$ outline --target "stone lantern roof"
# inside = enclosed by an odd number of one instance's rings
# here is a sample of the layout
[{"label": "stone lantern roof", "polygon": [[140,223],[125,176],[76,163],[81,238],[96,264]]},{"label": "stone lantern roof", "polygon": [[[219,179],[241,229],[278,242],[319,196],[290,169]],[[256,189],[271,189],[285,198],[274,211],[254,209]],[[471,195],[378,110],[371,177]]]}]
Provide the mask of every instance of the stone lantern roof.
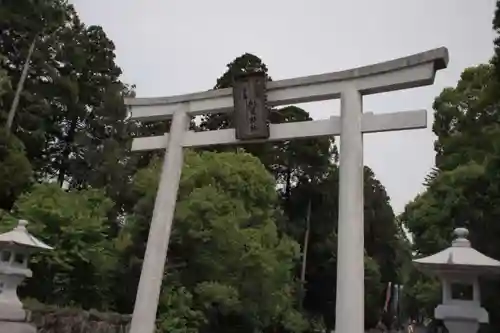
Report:
[{"label": "stone lantern roof", "polygon": [[470,273],[479,275],[492,274],[500,274],[500,261],[491,258],[472,248],[470,242],[467,238],[469,231],[465,228],[458,228],[453,231],[456,238],[452,243],[452,246],[433,255],[413,260],[417,267],[423,271],[439,275],[443,273]]},{"label": "stone lantern roof", "polygon": [[19,220],[18,226],[12,230],[6,233],[0,234],[0,244],[8,244],[17,245],[22,247],[43,249],[48,250],[52,250],[53,248],[31,235],[27,230],[26,227],[28,223],[26,220]]}]

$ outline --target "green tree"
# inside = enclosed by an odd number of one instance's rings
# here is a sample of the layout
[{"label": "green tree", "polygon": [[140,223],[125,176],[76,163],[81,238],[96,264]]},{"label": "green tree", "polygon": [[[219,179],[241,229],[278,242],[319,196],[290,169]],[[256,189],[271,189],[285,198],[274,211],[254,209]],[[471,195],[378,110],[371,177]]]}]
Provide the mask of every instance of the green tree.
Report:
[{"label": "green tree", "polygon": [[[170,124],[124,122],[125,110],[121,97],[133,95],[133,87],[128,87],[118,80],[122,70],[114,62],[114,46],[100,27],[83,25],[72,6],[62,0],[28,1],[5,1],[0,10],[0,51],[8,60],[2,65],[16,87],[30,44],[38,38],[15,121],[15,132],[24,144],[38,180],[57,179],[59,184],[69,183],[71,192],[65,192],[52,185],[40,185],[17,201],[15,214],[27,214],[39,223],[52,226],[39,231],[47,241],[69,256],[66,263],[54,253],[56,260],[37,263],[39,270],[54,267],[57,278],[50,287],[28,284],[27,291],[44,301],[62,304],[72,301],[85,307],[112,307],[122,312],[130,312],[134,299],[158,178],[155,154],[128,155],[128,145],[132,136],[164,133]],[[304,219],[308,204],[312,203],[311,248],[309,253],[304,307],[315,321],[319,317],[328,318],[327,326],[332,327],[335,295],[335,266],[338,172],[336,164],[338,154],[332,137],[297,141],[247,145],[245,150],[258,158],[264,167],[238,149],[237,154],[191,153],[187,156],[176,213],[166,277],[168,285],[163,291],[159,317],[161,327],[168,332],[217,331],[301,331],[306,327],[303,315],[297,309],[298,291],[301,287],[293,279],[300,266],[298,243],[302,243],[305,230]],[[368,321],[376,316],[375,304],[383,281],[393,278],[395,267],[394,217],[382,185],[368,171],[365,192],[367,196],[367,251],[366,262]],[[244,72],[261,71],[267,73],[267,66],[256,55],[244,54],[228,65],[228,71],[218,79],[214,89],[231,88],[235,75]],[[271,110],[271,123],[312,120],[306,111],[294,106]],[[226,115],[209,115],[202,120],[201,131],[232,127],[231,118]],[[108,271],[98,271],[97,262],[108,262],[107,267],[114,267],[114,251],[120,251],[120,265],[110,281]],[[70,282],[75,285],[60,297],[49,295],[48,288],[64,288]],[[9,106],[14,92],[9,88],[2,100]],[[109,230],[109,225],[117,226],[118,222],[125,224],[124,230]],[[87,188],[100,189],[99,193],[90,190],[74,191]],[[75,276],[84,268],[83,279]],[[134,177],[136,167],[144,168]],[[56,204],[65,204],[60,213]],[[89,282],[97,286],[90,291]],[[265,170],[274,174],[274,181]],[[93,233],[85,226],[94,226]],[[88,300],[81,299],[88,292]]]},{"label": "green tree", "polygon": [[[470,231],[470,239],[473,246],[478,250],[494,258],[500,258],[500,252],[495,244],[500,234],[500,229],[497,222],[500,217],[497,207],[500,202],[500,188],[498,181],[498,170],[500,159],[498,153],[484,165],[472,162],[450,171],[444,171],[436,178],[424,194],[418,197],[406,207],[402,219],[408,228],[412,232],[415,249],[419,255],[430,255],[451,245],[453,228],[467,226]],[[499,305],[497,296],[500,289],[498,282],[485,281],[481,284],[484,305],[490,313],[490,332],[496,332],[500,326],[500,320]],[[419,278],[420,283],[413,285],[415,298],[422,291],[421,299],[416,299],[414,306],[418,305],[422,308],[431,309],[436,305],[435,290],[429,279]],[[423,292],[421,288],[430,292]]]},{"label": "green tree", "polygon": [[[32,174],[32,169],[30,164],[25,155],[25,151],[24,146],[16,136],[10,135],[2,128],[0,131],[0,209],[4,209],[9,210],[17,197],[31,182]],[[2,97],[10,88],[10,81],[6,71],[0,67],[0,114],[2,111]],[[4,57],[0,55],[0,63],[4,62]]]},{"label": "green tree", "polygon": [[[335,319],[331,314],[335,313],[336,295],[336,254],[337,248],[336,235],[338,216],[338,166],[332,165],[326,178],[316,183],[300,182],[292,191],[288,214],[296,219],[287,220],[280,228],[302,245],[307,226],[305,219],[306,213],[304,208],[311,202],[310,229],[308,234],[309,242],[306,264],[306,281],[303,308],[314,317],[321,317],[329,330],[334,328]],[[383,295],[382,288],[389,282],[397,283],[401,281],[400,271],[406,258],[402,254],[405,244],[394,216],[387,193],[370,168],[365,167],[365,182],[364,186],[365,208],[365,241],[366,305],[366,328],[373,327],[377,322],[383,302]]]},{"label": "green tree", "polygon": [[195,302],[192,293],[182,286],[172,286],[170,285],[163,288],[159,306],[159,319],[158,317],[160,331],[172,333],[199,333],[199,328],[207,323],[207,319],[202,311],[195,309]]},{"label": "green tree", "polygon": [[[52,52],[56,39],[53,32],[64,23],[68,7],[66,1],[60,0],[33,1],[27,0],[13,1],[5,0],[0,7],[0,53],[6,57],[0,66],[6,71],[11,81],[11,88],[16,88],[19,84],[23,67],[27,61],[30,47],[36,40],[35,47],[31,60],[25,83],[21,93],[15,120],[23,124],[19,129],[17,123],[14,128],[15,132],[25,145],[29,159],[33,162],[33,157],[40,153],[45,139],[43,135],[48,124],[43,123],[49,111],[42,88],[50,84],[44,65],[47,58],[46,54]],[[0,115],[0,120],[6,120],[16,92],[10,88],[2,98],[3,109]],[[21,115],[23,119],[19,119]]]},{"label": "green tree", "polygon": [[[128,154],[131,137],[140,132],[148,136],[152,130],[150,126],[125,121],[126,111],[122,97],[134,95],[133,89],[120,81],[121,70],[115,63],[115,46],[100,26],[87,26],[82,23],[73,7],[65,1],[60,0],[30,1],[6,1],[0,10],[0,51],[7,55],[3,66],[13,79],[15,87],[18,83],[31,41],[36,40],[35,51],[32,56],[26,82],[22,92],[13,130],[25,145],[26,153],[33,167],[36,180],[56,179],[61,186],[64,182],[72,188],[103,188],[114,203],[109,223],[115,227],[115,234],[119,227],[120,217],[135,204],[131,200],[131,184],[130,179],[144,156]],[[3,99],[5,105],[10,105],[14,92],[10,89]]]},{"label": "green tree", "polygon": [[365,255],[364,262],[365,260],[365,268],[364,272],[365,276],[365,327],[370,328],[375,327],[379,320],[381,315],[380,296],[383,292],[385,286],[382,282],[382,276],[380,271],[380,267],[376,260],[370,257]]},{"label": "green tree", "polygon": [[[268,74],[268,68],[259,57],[249,53],[246,53],[237,58],[227,65],[227,71],[222,76],[218,78],[214,89],[221,89],[228,88],[233,86],[235,77],[242,74],[247,73],[260,72],[265,73],[266,80],[271,81],[271,78]],[[213,130],[234,127],[232,123],[231,117],[226,114],[211,114],[203,117],[201,125],[201,128],[205,130]]]},{"label": "green tree", "polygon": [[[39,180],[56,179],[60,185],[67,181],[71,187],[102,186],[105,178],[113,175],[125,179],[130,175],[117,165],[113,167],[102,161],[111,155],[119,163],[124,164],[127,144],[136,129],[135,124],[124,122],[126,111],[121,98],[134,92],[119,80],[122,71],[115,63],[114,45],[100,26],[84,26],[73,7],[63,0],[27,1],[6,1],[0,12],[2,20],[0,50],[8,59],[3,65],[12,79],[13,85],[17,85],[31,40],[37,39],[36,47],[20,101],[18,114],[16,118],[14,131],[24,143]],[[6,94],[4,100],[10,102],[13,97],[13,92]],[[109,194],[119,192],[115,187]],[[20,35],[24,38],[13,38]]]},{"label": "green tree", "polygon": [[436,156],[436,167],[440,170],[451,170],[460,165],[465,164],[472,160],[481,164],[492,150],[495,141],[490,141],[495,134],[495,125],[500,123],[500,101],[499,96],[500,86],[494,75],[494,69],[492,65],[484,64],[464,70],[455,88],[447,88],[436,98],[433,106],[435,110],[435,120],[433,126],[433,132],[438,136],[435,144]]},{"label": "green tree", "polygon": [[421,323],[424,318],[434,318],[434,310],[439,304],[441,300],[441,285],[439,280],[430,278],[417,271],[415,267],[410,267],[407,277],[405,281],[405,286],[403,296],[403,310],[407,316]]},{"label": "green tree", "polygon": [[498,79],[499,82],[500,80],[500,1],[498,0],[497,0],[496,4],[496,8],[493,21],[493,28],[495,31],[497,35],[495,41],[494,39],[495,53],[492,63],[494,64],[495,68],[496,75]]},{"label": "green tree", "polygon": [[[309,205],[311,205],[311,213],[308,234],[309,248],[306,257],[306,281],[302,295],[304,308],[313,318],[322,317],[327,327],[333,329],[335,308],[336,253],[336,227],[338,207],[338,169],[336,165],[338,154],[333,138],[317,138],[262,144],[245,145],[245,150],[258,158],[275,177],[283,208],[286,217],[278,225],[279,230],[290,236],[297,242],[303,246],[307,227],[305,222]],[[374,304],[378,302],[378,308],[369,307],[367,314],[367,327],[371,325],[382,303],[380,287],[380,283],[399,281],[399,270],[402,264],[401,259],[397,255],[401,246],[399,235],[399,229],[386,192],[371,170],[366,167],[365,172],[365,231],[367,258],[373,264],[367,264],[367,289],[370,299],[367,303]],[[237,58],[229,64],[226,72],[218,79],[214,89],[228,88],[232,86],[236,75],[248,72],[264,72],[269,81],[268,68],[259,57],[247,53]],[[270,123],[278,123],[312,120],[309,114],[304,110],[294,106],[279,109],[273,108],[270,113]],[[206,116],[201,125],[202,129],[209,130],[232,127],[231,118],[226,114]],[[300,274],[302,263],[297,263],[295,270],[297,277]]]},{"label": "green tree", "polygon": [[24,146],[18,138],[12,134],[8,134],[3,128],[0,131],[0,209],[10,210],[14,202],[17,198],[30,184],[32,180],[32,168],[25,154]]},{"label": "green tree", "polygon": [[[500,217],[498,209],[500,194],[498,170],[500,166],[500,100],[499,87],[492,65],[480,65],[465,70],[455,88],[447,88],[435,99],[435,122],[433,128],[438,138],[436,142],[436,169],[428,180],[426,192],[420,195],[406,207],[400,219],[413,235],[414,249],[417,255],[427,255],[437,252],[450,245],[453,228],[461,226],[469,227],[471,244],[480,251],[494,258],[500,259],[500,252],[494,244],[500,235],[497,221]],[[482,281],[483,302],[490,314],[489,332],[497,332],[500,326],[500,316],[498,298],[500,287],[499,282]],[[419,277],[413,287],[413,302],[412,306],[427,309],[427,312],[435,306],[435,285],[431,280]],[[420,299],[416,297],[422,292]]]},{"label": "green tree", "polygon": [[390,206],[389,197],[384,187],[379,180],[377,180],[374,173],[369,167],[365,167],[364,174],[364,196],[365,248],[367,255],[373,258],[378,265],[381,280],[385,283],[392,282],[401,282],[399,272],[403,263],[397,255],[398,251],[401,251],[402,245],[398,225],[392,207]]},{"label": "green tree", "polygon": [[[183,297],[189,300],[191,293],[194,302],[189,311],[202,311],[207,321],[200,326],[201,332],[251,332],[273,327],[294,331],[302,331],[306,324],[294,305],[297,286],[293,278],[293,268],[299,252],[298,245],[287,237],[279,235],[275,222],[282,217],[277,207],[278,203],[273,180],[256,158],[240,151],[236,153],[188,152],[183,170],[168,257],[166,285],[179,285],[187,289]],[[141,198],[135,209],[135,219],[128,226],[133,238],[131,243],[136,247],[133,251],[139,258],[144,248],[148,223],[150,219],[158,181],[159,163],[155,163],[149,168],[139,171],[135,180],[137,192]]]},{"label": "green tree", "polygon": [[29,279],[22,291],[22,295],[33,297],[42,302],[49,304],[79,306],[86,308],[105,309],[109,308],[110,273],[115,269],[115,256],[114,243],[107,239],[108,229],[106,225],[107,213],[112,207],[112,203],[100,190],[65,191],[55,184],[38,184],[28,193],[21,196],[16,202],[12,216],[4,216],[2,222],[8,225],[12,225],[14,217],[26,219],[30,222],[28,229],[46,243],[54,247],[53,251],[34,256],[31,260],[31,267],[37,279]]},{"label": "green tree", "polygon": [[[300,178],[305,181],[318,180],[325,176],[331,163],[337,159],[337,151],[332,138],[322,138],[318,139],[310,139],[268,143],[264,144],[255,144],[245,145],[245,150],[260,159],[267,169],[273,173],[285,196],[289,198],[291,189]],[[265,73],[267,82],[272,80],[268,73],[268,68],[260,58],[252,54],[245,53],[228,64],[226,72],[218,78],[214,89],[220,89],[232,87],[237,76],[243,73],[261,72]],[[275,108],[270,108],[270,123],[280,123],[313,120],[307,112],[295,106],[290,106],[279,109]],[[231,116],[227,114],[210,114],[203,118],[200,126],[201,130],[214,130],[234,127]]]},{"label": "green tree", "polygon": [[[119,96],[123,86],[118,78],[122,72],[114,62],[114,45],[107,37],[101,27],[94,26],[86,27],[78,18],[77,13],[72,13],[67,29],[62,29],[58,34],[62,42],[51,60],[46,62],[51,80],[51,97],[49,101],[53,134],[45,140],[49,143],[46,149],[49,160],[54,162],[46,165],[44,172],[46,176],[56,178],[60,184],[67,182],[80,184],[83,178],[81,173],[86,174],[80,169],[88,170],[89,166],[85,163],[88,151],[93,148],[101,148],[108,138],[116,138],[114,125],[119,126],[119,119],[123,120],[126,114],[124,107],[108,107],[113,94]],[[116,120],[117,124],[108,118]]]},{"label": "green tree", "polygon": [[[11,86],[10,85],[10,80],[7,73],[8,72],[1,68],[4,66],[1,66],[0,69],[0,111],[3,107],[1,98],[6,92],[8,92]],[[5,57],[0,54],[0,64],[3,64],[5,61]]]}]

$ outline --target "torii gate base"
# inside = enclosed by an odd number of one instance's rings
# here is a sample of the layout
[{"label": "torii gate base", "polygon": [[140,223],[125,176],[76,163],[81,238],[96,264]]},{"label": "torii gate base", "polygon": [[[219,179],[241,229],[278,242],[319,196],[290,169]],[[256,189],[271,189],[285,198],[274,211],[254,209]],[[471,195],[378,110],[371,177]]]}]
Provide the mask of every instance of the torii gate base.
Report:
[{"label": "torii gate base", "polygon": [[[275,106],[341,98],[341,116],[323,120],[271,125],[269,138],[263,141],[288,140],[298,138],[340,135],[340,160],[337,283],[336,333],[364,333],[364,293],[363,160],[363,133],[425,128],[427,124],[426,111],[415,111],[376,115],[363,113],[361,96],[433,84],[436,70],[446,68],[448,61],[448,52],[445,47],[410,56],[369,66],[333,73],[270,82],[266,84],[269,106]],[[125,102],[131,107],[131,119],[149,121],[172,118],[171,132],[163,136],[134,139],[132,150],[167,149],[164,161],[149,234],[131,325],[130,333],[153,333],[165,262],[183,161],[183,148],[222,144],[236,144],[247,143],[236,139],[234,129],[200,132],[187,131],[190,117],[201,114],[231,112],[233,108],[232,88],[163,98],[145,98],[129,99]]]}]

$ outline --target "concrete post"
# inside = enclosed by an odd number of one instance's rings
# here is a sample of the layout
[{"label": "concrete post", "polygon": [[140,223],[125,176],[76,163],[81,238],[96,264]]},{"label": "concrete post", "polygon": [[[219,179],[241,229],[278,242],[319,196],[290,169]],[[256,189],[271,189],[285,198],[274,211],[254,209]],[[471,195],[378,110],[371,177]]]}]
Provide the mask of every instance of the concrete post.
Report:
[{"label": "concrete post", "polygon": [[364,333],[364,242],[363,165],[362,110],[362,97],[358,90],[353,87],[341,92],[341,123],[340,146],[339,203],[338,235],[337,274],[336,327],[335,332]]}]

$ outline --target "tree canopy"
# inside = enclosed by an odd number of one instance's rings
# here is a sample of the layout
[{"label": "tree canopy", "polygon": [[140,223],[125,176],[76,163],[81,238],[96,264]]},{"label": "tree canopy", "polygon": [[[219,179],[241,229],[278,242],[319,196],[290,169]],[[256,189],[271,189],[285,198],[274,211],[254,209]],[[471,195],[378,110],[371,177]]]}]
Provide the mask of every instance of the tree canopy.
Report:
[{"label": "tree canopy", "polygon": [[[500,217],[497,207],[500,203],[500,191],[498,173],[500,158],[500,121],[495,119],[499,113],[498,95],[496,100],[492,97],[487,84],[480,84],[485,89],[473,91],[476,80],[487,72],[492,73],[494,67],[487,65],[481,65],[475,68],[466,69],[455,89],[446,89],[436,100],[435,105],[436,115],[434,127],[438,137],[436,145],[437,156],[436,160],[437,170],[429,181],[426,192],[419,196],[406,207],[402,220],[413,235],[414,249],[418,254],[427,255],[437,252],[451,244],[453,228],[465,226],[470,229],[470,242],[476,249],[494,258],[500,258],[500,253],[494,244],[500,233],[497,222]],[[498,304],[489,298],[497,292],[483,292],[484,300],[492,319],[492,328],[499,327],[497,312]],[[482,286],[484,290],[498,290],[499,285],[494,286],[489,283]],[[484,99],[490,99],[491,103],[477,107]],[[490,119],[483,123],[484,118]],[[490,75],[491,79],[497,79]]]},{"label": "tree canopy", "polygon": [[[208,327],[204,330],[215,331],[245,331],[253,327],[262,329],[273,326],[282,326],[291,331],[302,331],[306,325],[302,316],[296,309],[295,295],[297,288],[291,269],[299,254],[299,245],[284,234],[279,235],[275,222],[282,217],[276,205],[278,197],[274,188],[274,180],[257,158],[243,152],[233,153],[189,152],[185,159],[168,258],[166,284],[182,286],[184,292],[194,296],[195,310],[204,313]],[[141,198],[136,207],[136,225],[145,226],[150,219],[160,171],[156,162],[150,168],[142,170],[137,174],[135,185]]]},{"label": "tree canopy", "polygon": [[[32,266],[35,275],[45,278],[28,280],[20,294],[53,305],[132,313],[156,191],[161,153],[130,153],[132,137],[156,135],[169,131],[169,122],[142,123],[125,120],[123,97],[134,95],[134,86],[121,81],[122,70],[115,61],[115,46],[101,27],[84,25],[74,7],[64,0],[5,0],[0,9],[0,123],[5,122],[32,44],[34,48],[11,132],[0,131],[0,216],[3,231],[21,218],[29,220],[29,231],[55,247],[54,252],[35,255]],[[218,147],[186,152],[158,316],[158,328],[165,332],[274,332],[311,332],[334,328],[338,202],[338,153],[334,138],[317,138],[231,147]],[[401,270],[407,260],[407,246],[383,186],[369,167],[365,167],[365,221],[366,327],[373,327],[380,318],[386,283],[402,281]],[[227,71],[216,80],[213,89],[231,88],[235,76],[243,72],[263,71],[271,79],[266,63],[256,55],[245,53],[228,64]],[[278,123],[312,120],[310,113],[296,106],[270,109],[270,123]],[[191,124],[194,130],[206,131],[233,127],[231,116],[213,114]]]},{"label": "tree canopy", "polygon": [[[500,235],[499,221],[500,187],[499,173],[500,163],[500,66],[498,60],[500,49],[498,36],[495,42],[495,54],[491,63],[478,65],[464,70],[456,86],[444,89],[434,102],[435,117],[433,130],[437,137],[435,145],[436,155],[436,167],[429,175],[426,181],[426,191],[409,203],[400,219],[412,234],[413,242],[413,251],[418,255],[429,255],[449,246],[452,239],[452,230],[457,227],[467,227],[470,231],[469,238],[473,247],[487,255],[500,260],[500,252],[495,244]],[[408,275],[408,283],[412,286],[408,291],[408,306],[413,315],[433,316],[433,309],[440,300],[439,292],[440,288],[439,283],[413,271]],[[490,315],[490,325],[484,328],[484,332],[497,332],[500,328],[500,305],[498,298],[500,287],[499,281],[483,280],[481,284],[483,304]],[[500,34],[500,3],[498,1],[493,23],[493,28]]]}]

